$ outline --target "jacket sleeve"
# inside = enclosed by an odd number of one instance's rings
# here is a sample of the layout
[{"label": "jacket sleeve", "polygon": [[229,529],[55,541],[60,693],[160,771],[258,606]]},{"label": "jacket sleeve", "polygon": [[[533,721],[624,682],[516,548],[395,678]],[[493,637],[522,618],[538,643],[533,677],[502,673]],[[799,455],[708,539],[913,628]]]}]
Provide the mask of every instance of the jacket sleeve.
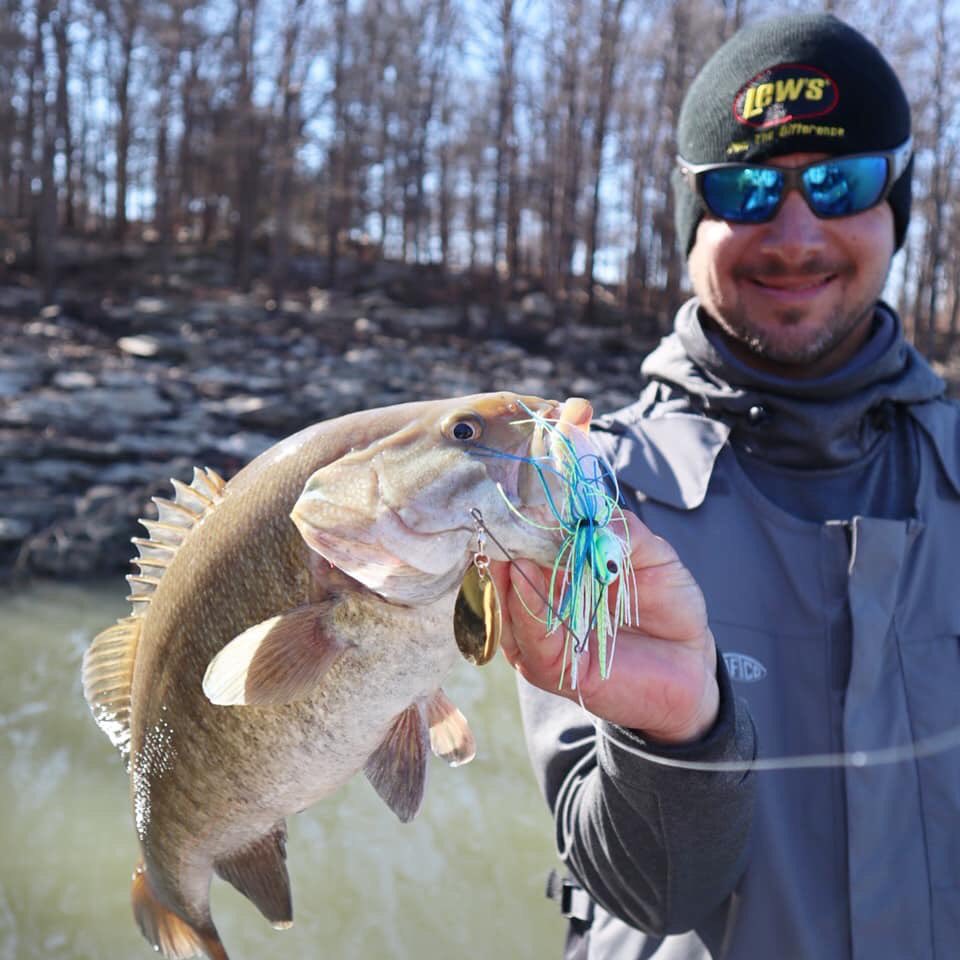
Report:
[{"label": "jacket sleeve", "polygon": [[555,820],[558,852],[576,879],[607,912],[651,935],[661,936],[693,929],[731,894],[744,867],[754,796],[754,775],[737,772],[701,772],[662,766],[617,746],[616,739],[657,755],[692,761],[752,760],[755,755],[755,732],[746,704],[735,699],[722,657],[718,655],[719,716],[712,730],[697,743],[669,749],[646,744],[637,732],[601,723],[598,732],[591,717],[574,703],[519,681],[521,710],[533,767]]}]

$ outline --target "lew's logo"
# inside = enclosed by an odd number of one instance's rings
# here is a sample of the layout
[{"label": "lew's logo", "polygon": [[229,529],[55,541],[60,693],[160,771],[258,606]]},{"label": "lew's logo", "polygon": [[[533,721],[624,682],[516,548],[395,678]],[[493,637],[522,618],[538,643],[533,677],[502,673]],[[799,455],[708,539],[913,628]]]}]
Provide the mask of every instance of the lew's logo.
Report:
[{"label": "lew's logo", "polygon": [[723,656],[728,673],[732,680],[748,683],[756,682],[764,678],[767,673],[765,666],[753,657],[745,654],[733,652],[725,652]]},{"label": "lew's logo", "polygon": [[757,128],[773,127],[793,120],[801,120],[821,116],[833,110],[838,103],[839,95],[835,82],[820,70],[802,64],[782,64],[763,71],[741,88],[734,100],[734,114],[741,123]]}]

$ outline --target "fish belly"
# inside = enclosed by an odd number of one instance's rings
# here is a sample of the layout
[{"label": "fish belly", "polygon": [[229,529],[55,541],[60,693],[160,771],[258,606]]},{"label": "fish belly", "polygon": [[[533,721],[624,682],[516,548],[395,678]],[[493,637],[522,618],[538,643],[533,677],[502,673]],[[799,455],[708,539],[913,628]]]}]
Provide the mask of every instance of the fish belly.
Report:
[{"label": "fish belly", "polygon": [[[360,770],[388,733],[394,720],[413,703],[424,702],[436,691],[458,658],[452,633],[453,595],[425,607],[411,608],[390,604],[371,595],[346,597],[337,619],[348,649],[332,667],[311,699],[278,707],[211,707],[204,714],[216,720],[199,732],[187,724],[177,723],[177,737],[191,737],[191,762],[142,783],[150,814],[140,834],[145,852],[164,874],[180,874],[177,887],[197,889],[209,876],[216,861],[259,840],[286,817],[335,792]],[[198,735],[208,738],[204,745],[195,741]]]}]

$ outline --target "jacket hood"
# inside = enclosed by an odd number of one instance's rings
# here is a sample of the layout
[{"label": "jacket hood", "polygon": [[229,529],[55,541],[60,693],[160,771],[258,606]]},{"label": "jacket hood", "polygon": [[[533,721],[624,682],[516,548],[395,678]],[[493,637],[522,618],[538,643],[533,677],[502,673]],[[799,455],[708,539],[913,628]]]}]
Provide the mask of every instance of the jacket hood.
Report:
[{"label": "jacket hood", "polygon": [[811,468],[841,466],[865,456],[889,428],[896,405],[910,406],[943,396],[946,386],[924,359],[904,338],[902,324],[894,311],[882,302],[877,305],[872,336],[846,366],[817,380],[791,380],[752,369],[733,356],[719,337],[704,331],[698,300],[694,298],[686,303],[677,314],[674,331],[645,360],[641,370],[647,378],[661,385],[658,400],[670,400],[673,412],[702,413],[727,425],[731,442],[746,451],[774,463]]}]

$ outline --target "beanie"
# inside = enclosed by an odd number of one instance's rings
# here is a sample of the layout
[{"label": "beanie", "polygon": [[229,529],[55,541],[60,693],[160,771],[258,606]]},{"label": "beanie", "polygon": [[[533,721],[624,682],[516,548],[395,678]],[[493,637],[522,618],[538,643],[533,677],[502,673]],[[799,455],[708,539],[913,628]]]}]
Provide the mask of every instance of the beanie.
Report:
[{"label": "beanie", "polygon": [[[761,21],[739,31],[713,54],[694,80],[682,104],[677,131],[678,152],[689,164],[764,161],[774,156],[800,152],[847,154],[890,150],[902,144],[911,135],[910,108],[899,79],[878,49],[860,33],[830,14],[785,16]],[[693,246],[697,225],[707,210],[677,169],[672,176],[678,244],[686,257]],[[910,218],[912,159],[887,198],[893,212],[896,248],[902,245]]]}]

